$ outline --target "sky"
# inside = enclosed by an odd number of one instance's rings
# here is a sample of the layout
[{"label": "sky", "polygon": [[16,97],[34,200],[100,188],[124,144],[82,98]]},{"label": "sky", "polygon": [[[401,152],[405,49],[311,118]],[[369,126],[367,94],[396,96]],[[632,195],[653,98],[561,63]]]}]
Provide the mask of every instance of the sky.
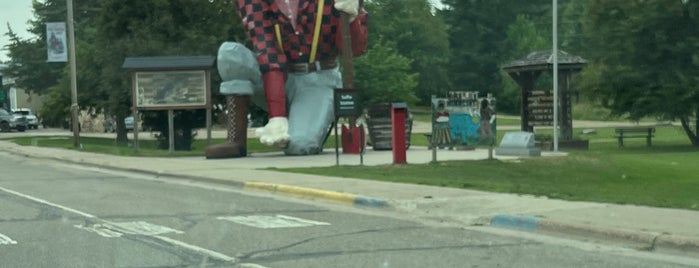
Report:
[{"label": "sky", "polygon": [[6,35],[8,31],[7,23],[9,24],[12,30],[23,38],[30,38],[31,36],[26,29],[30,26],[26,23],[33,18],[32,9],[32,0],[0,0],[0,62],[8,61],[7,52],[4,47],[9,44],[9,37]]},{"label": "sky", "polygon": [[[12,30],[22,38],[30,38],[32,37],[27,30],[28,26],[27,22],[33,18],[32,9],[32,0],[0,0],[0,63],[9,60],[5,46],[9,44],[9,37],[6,35],[8,31],[7,24],[9,24]],[[440,0],[430,0],[436,7],[441,7]]]}]

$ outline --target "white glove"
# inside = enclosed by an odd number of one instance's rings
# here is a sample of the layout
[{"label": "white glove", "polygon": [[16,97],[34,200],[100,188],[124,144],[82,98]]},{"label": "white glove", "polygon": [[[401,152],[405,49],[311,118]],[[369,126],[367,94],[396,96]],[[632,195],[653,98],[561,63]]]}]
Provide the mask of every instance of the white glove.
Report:
[{"label": "white glove", "polygon": [[338,10],[347,13],[350,17],[350,21],[352,21],[358,16],[359,4],[359,0],[335,0],[335,2],[334,7]]},{"label": "white glove", "polygon": [[261,143],[270,146],[276,146],[281,148],[285,147],[289,140],[288,127],[288,121],[286,117],[272,117],[269,121],[265,127],[256,129],[256,134],[260,139]]},{"label": "white glove", "polygon": [[491,119],[489,121],[490,124],[492,125],[494,122],[496,118],[496,116],[494,113],[491,117]]}]

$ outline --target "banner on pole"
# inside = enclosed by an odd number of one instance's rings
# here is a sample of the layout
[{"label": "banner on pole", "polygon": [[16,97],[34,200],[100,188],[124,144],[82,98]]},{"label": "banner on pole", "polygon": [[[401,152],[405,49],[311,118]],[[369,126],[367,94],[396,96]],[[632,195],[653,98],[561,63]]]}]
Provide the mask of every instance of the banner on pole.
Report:
[{"label": "banner on pole", "polygon": [[46,23],[47,37],[47,52],[48,56],[47,61],[50,62],[67,62],[68,56],[67,50],[66,33],[66,26],[65,22],[53,22],[51,23]]}]

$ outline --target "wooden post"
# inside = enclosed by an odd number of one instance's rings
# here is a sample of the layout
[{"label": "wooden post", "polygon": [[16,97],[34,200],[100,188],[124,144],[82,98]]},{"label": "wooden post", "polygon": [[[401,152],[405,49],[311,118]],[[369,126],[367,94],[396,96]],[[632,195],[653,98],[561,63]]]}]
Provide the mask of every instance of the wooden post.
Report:
[{"label": "wooden post", "polygon": [[169,151],[170,153],[174,152],[174,146],[175,148],[174,139],[174,112],[171,108],[169,111],[168,109],[168,117],[169,137]]},{"label": "wooden post", "polygon": [[[343,89],[354,89],[354,85],[353,74],[354,76],[353,57],[352,42],[350,26],[350,17],[347,13],[341,12],[340,22],[342,42],[343,51],[342,49],[342,71]],[[356,117],[353,116],[349,118],[349,129],[354,128],[356,124]]]}]

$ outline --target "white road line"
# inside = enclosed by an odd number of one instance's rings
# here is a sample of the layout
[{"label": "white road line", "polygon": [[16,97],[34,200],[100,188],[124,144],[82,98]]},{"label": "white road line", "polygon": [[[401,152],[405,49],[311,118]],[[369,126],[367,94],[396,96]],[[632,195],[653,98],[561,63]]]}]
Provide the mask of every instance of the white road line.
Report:
[{"label": "white road line", "polygon": [[[45,200],[24,194],[8,189],[0,187],[0,190],[24,198],[43,204],[60,209],[92,219],[101,223],[106,226],[118,226],[118,223],[111,222],[106,220],[100,219],[93,215],[61,205],[49,202]],[[156,238],[164,242],[177,246],[208,255],[209,256],[216,259],[231,262],[237,261],[236,259],[221,253],[207,249],[194,245],[188,244],[184,242],[166,237],[157,235],[150,237]],[[17,243],[15,242],[10,239],[11,242]]]},{"label": "white road line", "polygon": [[96,218],[95,216],[90,214],[86,213],[70,208],[60,205],[38,198],[17,192],[0,186],[0,190],[20,197],[34,201],[40,203],[50,206],[62,209],[63,210],[89,218]]},{"label": "white road line", "polygon": [[74,225],[74,227],[88,231],[96,233],[101,236],[108,238],[114,238],[121,237],[122,235],[123,234],[109,229],[104,226],[101,224],[96,224],[92,226]]},{"label": "white road line", "polygon": [[258,265],[259,264],[247,263],[243,263],[238,266],[238,267],[243,268],[267,268],[269,267]]},{"label": "white road line", "polygon": [[228,256],[224,254],[196,246],[185,243],[178,240],[172,239],[168,237],[160,236],[152,236],[159,239],[165,242],[175,245],[197,252],[207,255],[220,260],[231,262],[235,262],[236,258]]},{"label": "white road line", "polygon": [[5,235],[0,233],[0,245],[13,245],[17,244],[17,242],[13,240],[9,237]]}]

